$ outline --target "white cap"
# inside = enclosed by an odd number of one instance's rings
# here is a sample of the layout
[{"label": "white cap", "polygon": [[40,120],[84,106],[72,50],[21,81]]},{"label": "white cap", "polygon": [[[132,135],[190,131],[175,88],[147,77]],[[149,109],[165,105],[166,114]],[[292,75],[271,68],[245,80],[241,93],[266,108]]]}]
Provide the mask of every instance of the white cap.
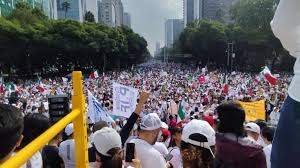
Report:
[{"label": "white cap", "polygon": [[[193,145],[199,146],[210,150],[213,156],[214,156],[211,150],[210,146],[214,146],[215,144],[215,133],[214,129],[210,126],[208,122],[202,120],[198,120],[194,119],[184,126],[182,133],[182,141],[189,143]],[[190,136],[193,134],[199,134],[204,135],[207,139],[207,141],[205,142],[201,142],[194,140],[190,139]]]},{"label": "white cap", "polygon": [[67,125],[65,129],[65,132],[67,136],[71,136],[69,135],[73,134],[74,130],[73,123],[71,123]]},{"label": "white cap", "polygon": [[93,134],[93,142],[97,151],[102,154],[106,156],[111,156],[108,154],[107,153],[110,149],[118,147],[118,148],[122,148],[121,138],[117,131],[112,128],[106,127],[103,128],[97,131]]},{"label": "white cap", "polygon": [[260,134],[260,128],[257,124],[253,122],[250,122],[245,125],[245,130],[248,131],[254,132],[258,134]]},{"label": "white cap", "polygon": [[151,113],[146,115],[141,119],[140,128],[143,130],[149,130],[147,131],[155,130],[162,127],[162,123],[158,115],[156,114],[158,113]]},{"label": "white cap", "polygon": [[169,129],[169,127],[165,122],[161,122],[162,124],[162,126],[161,127],[165,129]]}]

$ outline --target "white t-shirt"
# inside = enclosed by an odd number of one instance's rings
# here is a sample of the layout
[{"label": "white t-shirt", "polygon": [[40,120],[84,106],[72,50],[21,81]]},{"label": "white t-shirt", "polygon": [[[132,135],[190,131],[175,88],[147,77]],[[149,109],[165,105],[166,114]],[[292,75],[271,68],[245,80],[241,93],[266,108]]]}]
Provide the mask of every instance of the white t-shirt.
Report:
[{"label": "white t-shirt", "polygon": [[25,164],[20,167],[22,168],[42,168],[43,166],[43,162],[42,157],[40,152],[39,151],[33,155]]},{"label": "white t-shirt", "polygon": [[278,6],[273,19],[271,23],[271,27],[275,36],[280,40],[284,48],[289,51],[290,55],[295,57],[296,61],[294,67],[294,72],[295,76],[294,76],[289,88],[288,93],[290,97],[298,102],[300,102],[300,92],[299,88],[300,80],[300,49],[299,45],[300,41],[299,42],[300,37],[299,30],[300,20],[298,19],[300,15],[299,7],[300,3],[300,1],[298,0],[281,0]]},{"label": "white t-shirt", "polygon": [[271,168],[271,164],[270,159],[271,154],[272,144],[270,144],[265,147],[263,149],[266,159],[267,164],[267,168]]},{"label": "white t-shirt", "polygon": [[175,147],[173,147],[169,148],[169,151],[172,156],[173,156],[171,160],[170,161],[171,165],[172,163],[173,168],[181,168],[182,166],[182,160],[180,150],[176,145]]},{"label": "white t-shirt", "polygon": [[160,142],[156,142],[153,146],[156,150],[160,152],[162,156],[163,156],[169,153],[167,148],[164,143]]},{"label": "white t-shirt", "polygon": [[74,139],[69,139],[64,141],[60,144],[59,149],[59,156],[63,159],[65,167],[66,168],[74,168],[75,166],[75,143]]},{"label": "white t-shirt", "polygon": [[166,166],[166,162],[162,155],[151,145],[147,142],[141,139],[134,139],[129,142],[134,143],[135,143],[135,147],[138,159],[140,160],[142,167],[143,168],[165,168]]}]

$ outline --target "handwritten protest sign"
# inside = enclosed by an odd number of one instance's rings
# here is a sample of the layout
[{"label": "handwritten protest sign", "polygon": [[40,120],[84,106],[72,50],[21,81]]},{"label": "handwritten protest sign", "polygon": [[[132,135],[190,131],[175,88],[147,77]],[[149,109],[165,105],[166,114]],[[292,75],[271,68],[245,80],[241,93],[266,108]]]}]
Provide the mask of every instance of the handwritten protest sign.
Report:
[{"label": "handwritten protest sign", "polygon": [[117,83],[113,83],[113,114],[117,116],[122,116],[128,118],[134,111],[136,107],[137,101],[138,91],[137,89],[122,85]]},{"label": "handwritten protest sign", "polygon": [[263,100],[259,101],[251,102],[239,102],[243,107],[245,111],[246,115],[246,120],[247,122],[252,121],[256,121],[254,120],[260,119],[265,120],[265,101]]}]

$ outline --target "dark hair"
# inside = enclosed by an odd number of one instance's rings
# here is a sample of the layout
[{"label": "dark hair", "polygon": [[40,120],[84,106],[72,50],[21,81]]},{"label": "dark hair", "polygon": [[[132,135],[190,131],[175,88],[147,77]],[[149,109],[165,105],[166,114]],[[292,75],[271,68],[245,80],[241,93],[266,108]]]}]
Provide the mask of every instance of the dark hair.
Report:
[{"label": "dark hair", "polygon": [[93,143],[93,148],[96,154],[99,156],[101,160],[101,164],[100,168],[112,168],[110,167],[117,168],[122,168],[122,164],[123,156],[119,155],[121,154],[119,153],[123,151],[119,148],[118,147],[110,149],[107,153],[108,154],[112,156],[106,156],[97,151],[97,150],[94,144]]},{"label": "dark hair", "polygon": [[[213,168],[213,164],[214,158],[212,155],[210,150],[205,148],[181,141],[181,147],[180,147],[182,158],[183,167],[189,165],[189,167],[194,168]],[[205,136],[204,138],[206,138]]]},{"label": "dark hair", "polygon": [[172,147],[176,146],[175,139],[174,140],[173,135],[177,134],[178,133],[182,133],[182,128],[176,127],[170,127],[169,130],[171,134],[171,136],[170,143],[168,147]]},{"label": "dark hair", "polygon": [[33,114],[29,114],[24,117],[24,121],[23,140],[19,148],[17,149],[21,149],[27,145],[32,141],[39,136],[44,132],[50,127],[50,121],[47,117],[42,114],[38,113],[31,113]]},{"label": "dark hair", "polygon": [[92,132],[95,132],[103,128],[104,127],[109,127],[108,123],[104,121],[99,121],[95,123],[93,127]]},{"label": "dark hair", "polygon": [[272,142],[274,137],[275,132],[275,128],[273,127],[267,126],[263,128],[262,131],[262,136],[268,140],[270,142]]},{"label": "dark hair", "polygon": [[267,128],[267,123],[263,120],[259,119],[254,122],[260,127],[260,130],[263,130],[266,126]]},{"label": "dark hair", "polygon": [[2,138],[0,142],[0,160],[1,160],[7,156],[14,148],[20,139],[21,137],[24,126],[22,112],[18,109],[15,107],[9,105],[1,104],[0,105],[0,137]]},{"label": "dark hair", "polygon": [[217,107],[216,109],[218,116],[217,126],[218,132],[223,133],[232,133],[238,136],[243,136],[244,134],[244,130],[243,125],[245,121],[245,112],[242,106],[237,102],[229,101],[231,102],[226,102]]}]

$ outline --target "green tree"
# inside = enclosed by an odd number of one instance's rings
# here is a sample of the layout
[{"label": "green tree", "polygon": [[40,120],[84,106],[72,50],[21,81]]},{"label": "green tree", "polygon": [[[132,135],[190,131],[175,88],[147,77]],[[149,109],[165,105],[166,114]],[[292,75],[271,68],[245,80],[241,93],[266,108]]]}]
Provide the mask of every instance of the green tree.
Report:
[{"label": "green tree", "polygon": [[221,54],[219,53],[224,53],[224,48],[226,41],[225,26],[218,22],[213,21],[201,20],[196,20],[187,26],[187,27],[180,36],[178,44],[174,46],[176,46],[180,47],[180,49],[183,53],[187,54],[191,54],[196,58],[194,59],[201,60],[207,62],[214,60],[221,60],[217,57]]},{"label": "green tree", "polygon": [[65,14],[63,15],[65,15],[65,19],[66,19],[68,10],[70,9],[70,2],[67,0],[63,0],[65,1],[61,4],[63,9],[64,9]]},{"label": "green tree", "polygon": [[84,16],[84,20],[87,22],[95,22],[95,18],[92,12],[88,11],[87,11]]}]

